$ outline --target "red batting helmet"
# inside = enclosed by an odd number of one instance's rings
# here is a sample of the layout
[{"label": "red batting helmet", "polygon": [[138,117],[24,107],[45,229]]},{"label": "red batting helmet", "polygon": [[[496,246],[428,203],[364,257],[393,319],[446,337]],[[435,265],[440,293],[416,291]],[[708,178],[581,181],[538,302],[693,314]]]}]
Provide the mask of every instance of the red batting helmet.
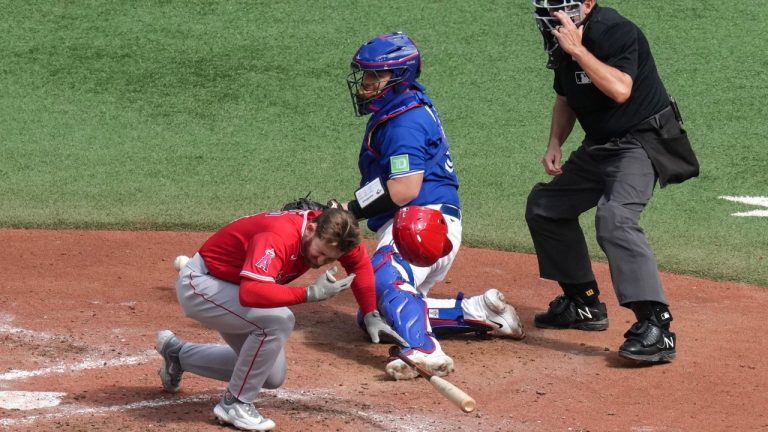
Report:
[{"label": "red batting helmet", "polygon": [[440,211],[426,207],[418,206],[402,207],[395,215],[393,230],[393,238],[398,251],[405,260],[417,266],[426,267],[433,265],[436,261],[450,253],[453,247],[448,235],[448,227],[445,219]]}]

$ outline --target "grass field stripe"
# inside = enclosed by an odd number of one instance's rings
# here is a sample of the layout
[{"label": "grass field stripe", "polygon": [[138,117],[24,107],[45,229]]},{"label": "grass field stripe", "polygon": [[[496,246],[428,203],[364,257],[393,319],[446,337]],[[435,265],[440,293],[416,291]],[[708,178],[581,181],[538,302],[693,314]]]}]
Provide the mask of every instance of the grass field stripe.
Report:
[{"label": "grass field stripe", "polygon": [[33,370],[13,370],[0,375],[0,381],[7,381],[34,377],[60,373],[65,373],[89,369],[95,369],[140,364],[144,363],[153,358],[158,358],[158,354],[152,349],[140,354],[131,356],[112,359],[86,359],[75,364],[71,364],[67,363],[49,367]]}]

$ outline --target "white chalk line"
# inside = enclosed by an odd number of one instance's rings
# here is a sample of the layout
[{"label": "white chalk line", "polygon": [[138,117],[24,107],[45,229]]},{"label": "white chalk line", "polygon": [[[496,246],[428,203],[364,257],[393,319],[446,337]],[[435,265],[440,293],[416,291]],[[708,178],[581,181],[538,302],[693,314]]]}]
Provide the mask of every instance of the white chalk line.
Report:
[{"label": "white chalk line", "polygon": [[[92,416],[106,415],[110,413],[210,401],[212,403],[218,400],[220,394],[209,394],[181,398],[165,399],[157,399],[103,407],[84,407],[80,406],[58,407],[57,412],[29,416],[13,419],[0,419],[0,426],[16,426],[55,420],[61,418],[68,418],[87,415]],[[447,430],[456,425],[432,416],[412,415],[405,412],[398,412],[397,415],[356,409],[345,413],[353,416],[364,419],[387,430],[406,432],[414,432],[421,431],[425,432]],[[326,390],[281,390],[263,390],[264,395],[274,394],[277,400],[289,402],[314,402],[321,404],[331,399],[337,401],[345,401]],[[267,398],[260,407],[275,405]],[[343,404],[338,403],[335,409],[344,413]],[[308,417],[312,417],[312,413],[307,413]]]},{"label": "white chalk line", "polygon": [[133,365],[145,363],[151,359],[158,359],[158,354],[153,350],[148,350],[137,355],[112,359],[86,359],[76,364],[61,363],[55,366],[32,370],[12,370],[6,373],[0,374],[0,381],[6,381],[22,379],[58,373],[68,373],[82,370]]},{"label": "white chalk line", "polygon": [[172,405],[177,405],[211,400],[215,397],[212,395],[200,395],[177,399],[157,399],[146,401],[141,401],[127,404],[102,407],[81,407],[76,406],[63,408],[59,408],[58,412],[39,415],[35,415],[23,417],[16,419],[4,419],[0,420],[0,426],[14,426],[34,423],[40,421],[48,421],[63,417],[79,416],[86,415],[104,415],[113,412],[128,411],[138,409],[153,408]]},{"label": "white chalk line", "polygon": [[[348,414],[366,420],[384,429],[399,432],[426,432],[450,430],[455,428],[455,423],[448,422],[438,418],[422,415],[414,415],[404,411],[400,411],[395,414],[390,414],[372,411],[363,411],[356,409],[345,412]],[[298,390],[276,389],[262,392],[266,394],[273,394],[279,399],[295,403],[300,401],[312,403],[323,404],[329,400],[338,401],[334,410],[344,412],[343,403],[350,400],[335,396],[332,390],[320,389],[310,390],[306,389]],[[314,412],[309,412],[306,416],[311,417]],[[268,406],[273,404],[266,403],[262,406]]]},{"label": "white chalk line", "polygon": [[33,338],[45,340],[50,340],[55,338],[55,336],[42,332],[38,332],[30,330],[15,327],[5,324],[0,324],[0,334],[7,334],[29,338]]},{"label": "white chalk line", "polygon": [[66,393],[62,392],[42,392],[12,390],[8,391],[0,391],[0,408],[16,410],[29,410],[52,407],[59,405]]},{"label": "white chalk line", "polygon": [[757,206],[768,207],[768,197],[754,196],[720,196],[719,198],[730,201],[742,203]]},{"label": "white chalk line", "polygon": [[[720,196],[718,198],[734,202],[751,205],[761,207],[768,207],[768,197],[756,196]],[[760,209],[748,211],[733,213],[730,215],[738,217],[768,217],[768,210]]]},{"label": "white chalk line", "polygon": [[[54,366],[33,370],[11,370],[8,372],[0,374],[0,381],[8,381],[58,373],[67,373],[81,370],[121,366],[139,364],[148,361],[150,358],[158,356],[154,350],[148,350],[137,355],[113,359],[95,358],[88,358],[75,364],[63,363]],[[14,336],[20,337],[24,340],[46,341],[62,337],[43,332],[39,332],[22,328],[15,327],[4,323],[0,323],[0,334],[8,334]],[[4,321],[13,321],[13,316],[3,314],[0,319]]]},{"label": "white chalk line", "polygon": [[768,210],[751,210],[753,211],[741,212],[733,213],[732,216],[743,217],[768,217]]},{"label": "white chalk line", "polygon": [[[57,407],[57,412],[23,417],[16,419],[0,419],[0,426],[9,426],[29,424],[41,421],[48,421],[63,417],[83,415],[105,415],[109,413],[199,402],[218,400],[219,394],[214,395],[200,395],[177,399],[157,399],[104,407],[85,407],[79,406]],[[62,363],[58,365],[34,370],[12,370],[0,375],[0,381],[10,381],[60,373],[67,373],[83,370],[141,364],[157,357],[157,353],[152,349],[136,355],[114,359],[87,359],[76,364]],[[437,418],[400,412],[395,415],[369,411],[354,410],[347,413],[390,430],[405,432],[430,431],[444,430],[453,426]],[[291,390],[280,389],[263,391],[264,395],[273,394],[279,399],[291,402],[301,401],[322,403],[330,399],[342,401],[345,400],[333,395],[332,391],[322,390]],[[10,326],[6,324],[0,324],[0,334],[4,333],[47,340],[57,337],[49,334]],[[408,424],[403,424],[403,417],[408,417]],[[394,424],[398,425],[398,429],[391,429]]]}]

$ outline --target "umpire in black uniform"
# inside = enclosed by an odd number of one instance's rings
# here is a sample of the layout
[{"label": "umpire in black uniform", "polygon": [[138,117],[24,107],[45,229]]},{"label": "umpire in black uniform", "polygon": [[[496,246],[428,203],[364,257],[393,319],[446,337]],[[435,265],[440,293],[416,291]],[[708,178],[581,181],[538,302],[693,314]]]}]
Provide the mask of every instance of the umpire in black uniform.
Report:
[{"label": "umpire in black uniform", "polygon": [[[608,258],[613,285],[620,304],[633,310],[637,321],[625,334],[626,339],[619,349],[619,356],[654,363],[671,361],[676,356],[676,335],[669,330],[672,317],[660,279],[656,261],[639,222],[640,215],[651,197],[657,180],[662,187],[697,176],[699,168],[675,104],[668,94],[659,76],[645,36],[637,26],[610,8],[597,6],[596,0],[533,0],[535,18],[543,36],[549,59],[547,67],[554,70],[555,98],[548,147],[542,161],[546,172],[555,177],[550,183],[535,185],[527,201],[526,218],[537,254],[541,278],[557,280],[564,293],[551,302],[548,310],[535,316],[536,327],[558,329],[605,330],[608,326],[607,308],[599,299],[599,290],[592,270],[585,239],[578,220],[580,214],[597,206],[595,221],[598,242]],[[561,167],[561,146],[570,134],[577,119],[585,133],[584,141]]]}]

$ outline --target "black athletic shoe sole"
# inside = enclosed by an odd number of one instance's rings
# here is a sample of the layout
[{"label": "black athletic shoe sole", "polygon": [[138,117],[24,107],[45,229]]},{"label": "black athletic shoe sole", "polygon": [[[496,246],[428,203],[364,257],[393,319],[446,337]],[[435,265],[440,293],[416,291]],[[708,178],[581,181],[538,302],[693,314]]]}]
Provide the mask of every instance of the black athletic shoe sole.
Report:
[{"label": "black athletic shoe sole", "polygon": [[574,329],[586,331],[603,331],[608,329],[608,318],[603,320],[569,324],[564,326],[560,326],[543,323],[535,321],[534,322],[535,327],[539,328],[548,329],[557,329],[561,330],[568,329]]},{"label": "black athletic shoe sole", "polygon": [[670,362],[675,359],[677,353],[673,351],[661,352],[650,355],[642,355],[630,353],[625,351],[619,350],[619,356],[627,359],[645,362],[654,363],[666,363]]}]

